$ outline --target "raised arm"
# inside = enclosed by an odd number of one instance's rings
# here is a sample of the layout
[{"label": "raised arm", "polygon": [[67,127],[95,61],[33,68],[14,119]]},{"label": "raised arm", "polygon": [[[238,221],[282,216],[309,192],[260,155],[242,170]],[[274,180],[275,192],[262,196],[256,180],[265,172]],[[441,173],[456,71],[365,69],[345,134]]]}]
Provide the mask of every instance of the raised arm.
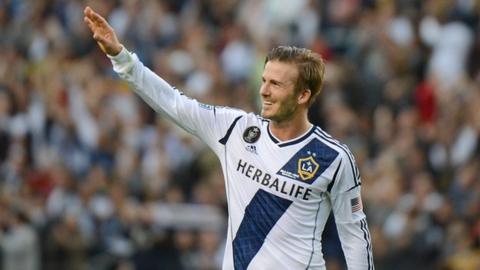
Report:
[{"label": "raised arm", "polygon": [[216,107],[200,103],[193,99],[188,98],[144,65],[134,53],[130,53],[118,40],[114,31],[105,19],[89,7],[86,7],[84,11],[84,20],[92,32],[93,36],[100,48],[110,59],[113,65],[113,69],[122,79],[126,80],[137,94],[153,109],[157,112],[161,113],[169,118],[178,125],[187,131],[197,136],[205,142],[217,153],[221,147],[218,142],[225,134],[232,123],[239,117],[245,113],[241,111],[223,107]]}]

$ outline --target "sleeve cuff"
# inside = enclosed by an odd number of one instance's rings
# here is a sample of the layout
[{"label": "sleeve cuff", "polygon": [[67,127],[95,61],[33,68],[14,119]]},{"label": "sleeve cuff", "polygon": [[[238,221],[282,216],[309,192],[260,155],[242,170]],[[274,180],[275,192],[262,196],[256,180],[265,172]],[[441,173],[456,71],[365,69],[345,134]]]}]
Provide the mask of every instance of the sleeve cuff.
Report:
[{"label": "sleeve cuff", "polygon": [[106,56],[115,64],[121,64],[129,61],[130,59],[130,53],[126,48],[122,46],[122,50],[116,55],[112,56],[108,55]]}]

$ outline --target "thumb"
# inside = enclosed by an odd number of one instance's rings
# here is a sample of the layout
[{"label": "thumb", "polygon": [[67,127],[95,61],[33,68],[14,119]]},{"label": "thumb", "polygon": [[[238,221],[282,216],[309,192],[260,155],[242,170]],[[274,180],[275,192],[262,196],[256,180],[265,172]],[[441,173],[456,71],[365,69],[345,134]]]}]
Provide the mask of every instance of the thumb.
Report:
[{"label": "thumb", "polygon": [[97,43],[99,46],[102,52],[106,54],[109,54],[109,50],[107,48],[105,44],[99,41],[97,41]]},{"label": "thumb", "polygon": [[100,48],[105,54],[110,55],[114,55],[118,54],[121,50],[122,48],[120,44],[117,44],[113,42],[104,36],[102,35],[97,35],[99,34],[93,36],[94,40],[96,41]]}]

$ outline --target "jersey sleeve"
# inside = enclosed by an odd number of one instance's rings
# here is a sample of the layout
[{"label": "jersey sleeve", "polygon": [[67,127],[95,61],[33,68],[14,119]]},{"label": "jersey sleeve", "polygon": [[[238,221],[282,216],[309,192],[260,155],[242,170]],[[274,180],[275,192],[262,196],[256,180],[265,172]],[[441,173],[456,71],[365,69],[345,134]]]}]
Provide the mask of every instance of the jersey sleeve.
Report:
[{"label": "jersey sleeve", "polygon": [[347,264],[349,270],[367,270],[374,269],[373,261],[371,240],[365,215],[363,209],[361,195],[361,182],[358,169],[353,158],[348,151],[340,155],[340,160],[330,193],[330,199],[337,229]]},{"label": "jersey sleeve", "polygon": [[112,62],[114,71],[131,85],[134,91],[152,108],[156,111],[166,116],[188,132],[198,137],[209,145],[214,151],[218,150],[219,145],[218,141],[222,138],[234,121],[247,113],[243,111],[226,107],[220,107],[204,104],[197,101],[186,96],[157,75],[143,64],[136,55],[123,48],[121,52],[115,56],[108,56]]}]

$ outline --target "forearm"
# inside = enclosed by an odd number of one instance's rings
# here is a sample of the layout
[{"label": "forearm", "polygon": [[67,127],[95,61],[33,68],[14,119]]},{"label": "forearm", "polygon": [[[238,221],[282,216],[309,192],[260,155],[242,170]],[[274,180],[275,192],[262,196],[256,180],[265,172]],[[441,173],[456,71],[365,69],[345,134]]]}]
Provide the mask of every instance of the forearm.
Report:
[{"label": "forearm", "polygon": [[374,269],[372,251],[372,244],[366,220],[365,218],[353,223],[337,223],[337,228],[347,264],[349,270],[369,270]]},{"label": "forearm", "polygon": [[123,79],[127,81],[132,87],[135,92],[153,109],[170,117],[175,122],[180,125],[188,131],[193,133],[193,116],[189,107],[193,107],[196,102],[183,96],[165,81],[149,69],[143,65],[136,55],[129,52],[124,48],[119,54],[114,56],[108,56],[112,62],[114,71]]},{"label": "forearm", "polygon": [[115,72],[123,79],[130,83],[136,93],[140,95],[154,110],[158,111],[167,112],[171,111],[175,106],[171,104],[175,101],[175,90],[166,82],[147,68],[142,63],[135,54],[128,52],[124,47],[119,54],[115,56],[108,56],[111,60]]}]

